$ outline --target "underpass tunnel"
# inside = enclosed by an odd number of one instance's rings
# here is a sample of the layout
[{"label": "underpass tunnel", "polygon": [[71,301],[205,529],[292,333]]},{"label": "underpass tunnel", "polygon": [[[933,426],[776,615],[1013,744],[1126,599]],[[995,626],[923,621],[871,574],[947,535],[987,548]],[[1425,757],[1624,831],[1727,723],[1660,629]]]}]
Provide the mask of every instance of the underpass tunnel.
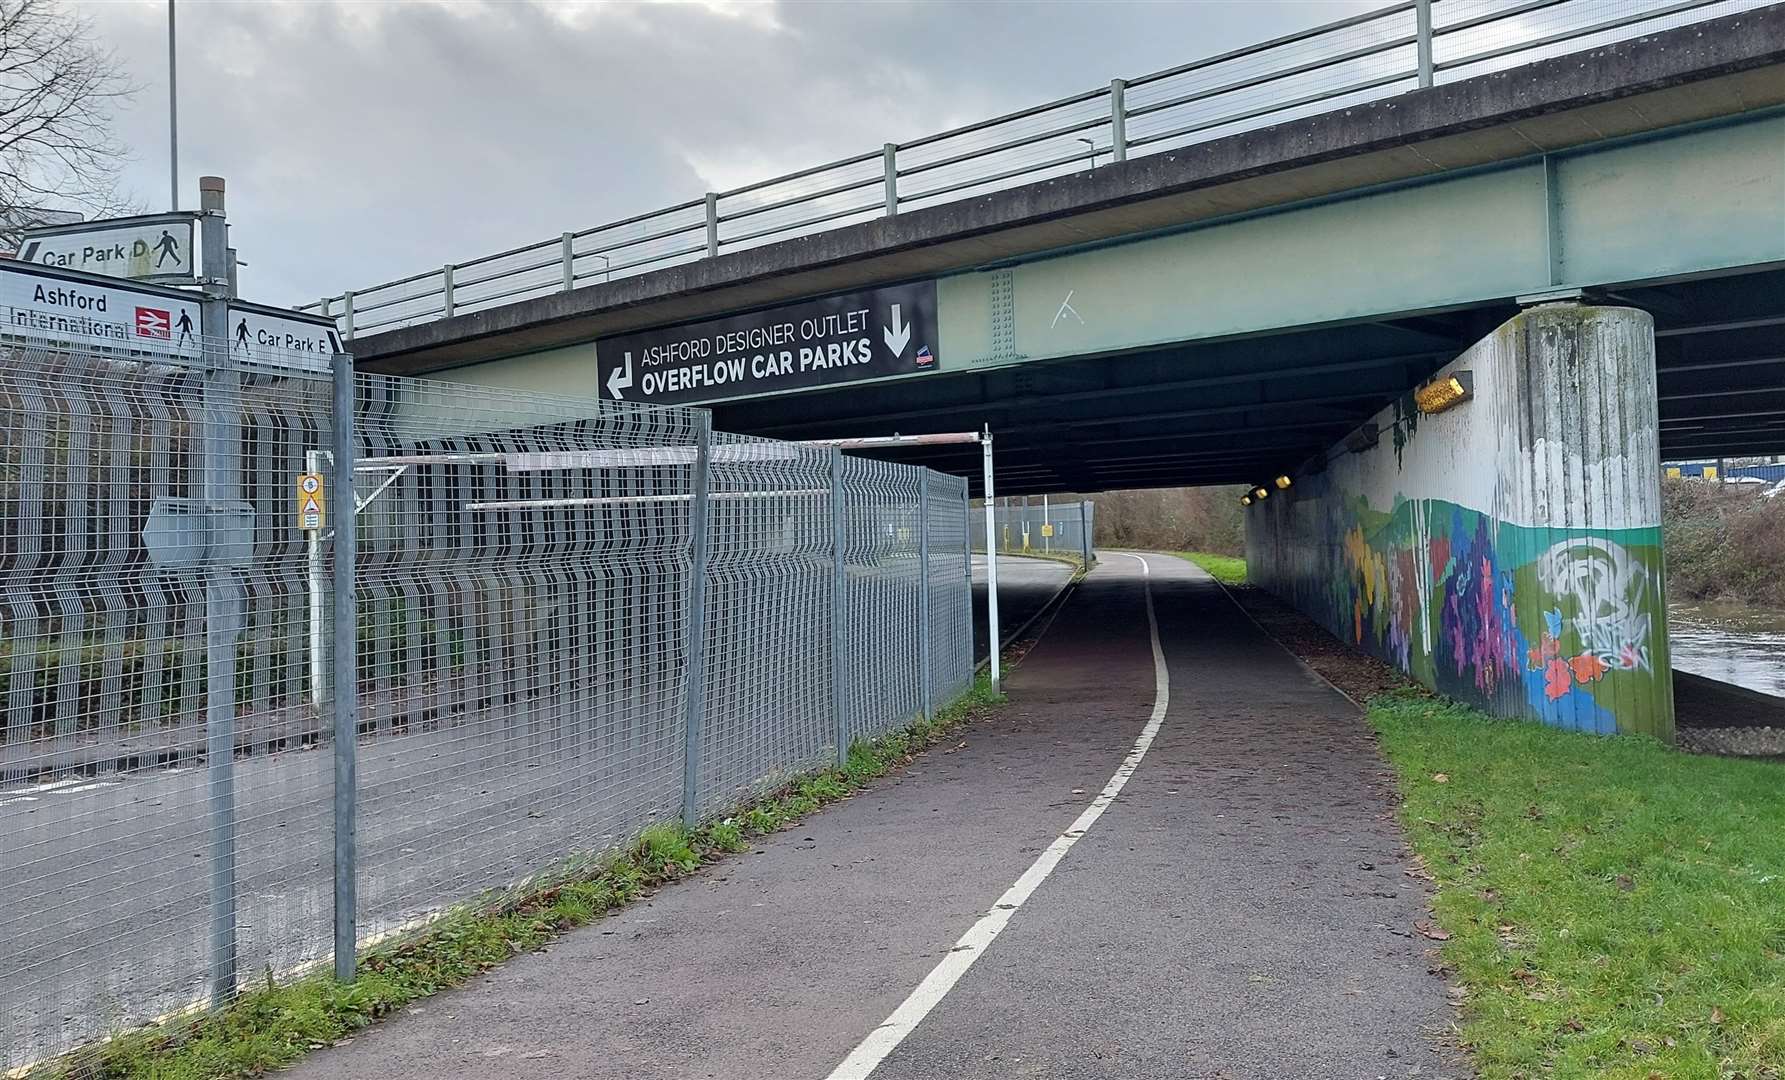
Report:
[{"label": "underpass tunnel", "polygon": [[[1018,500],[1129,489],[1238,484],[1256,489],[1246,513],[1251,580],[1306,612],[1343,642],[1388,661],[1432,688],[1495,713],[1597,732],[1637,732],[1692,743],[1697,730],[1743,716],[1745,724],[1785,726],[1785,701],[1672,669],[1660,497],[1662,461],[1785,453],[1785,270],[1765,270],[1616,286],[1265,335],[1096,355],[886,385],[873,398],[817,395],[719,404],[719,425],[782,438],[990,429],[995,441],[997,494]],[[896,447],[885,455],[969,476],[978,499],[978,446]],[[1425,396],[1447,385],[1459,401],[1429,403]]]}]

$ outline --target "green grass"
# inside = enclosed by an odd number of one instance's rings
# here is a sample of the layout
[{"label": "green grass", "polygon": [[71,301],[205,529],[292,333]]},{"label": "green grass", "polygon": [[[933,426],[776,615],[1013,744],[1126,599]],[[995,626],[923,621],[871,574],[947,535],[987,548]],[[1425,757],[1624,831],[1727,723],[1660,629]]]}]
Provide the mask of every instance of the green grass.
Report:
[{"label": "green grass", "polygon": [[65,1080],[205,1080],[262,1075],[351,1034],[417,1000],[458,985],[517,954],[542,948],[560,934],[622,907],[649,890],[695,872],[700,866],[750,848],[752,839],[774,833],[911,760],[912,756],[1001,700],[984,680],[935,718],[874,741],[854,744],[844,764],[807,776],[776,793],[691,833],[679,823],[652,824],[625,850],[573,859],[545,885],[499,903],[454,913],[394,945],[373,950],[359,960],[355,982],[344,985],[321,973],[242,995],[230,1008],[199,1018],[130,1032],[47,1065],[38,1075]]},{"label": "green grass", "polygon": [[1519,1078],[1773,1078],[1785,1076],[1785,772],[1775,763],[1690,756],[1642,737],[1597,737],[1495,718],[1430,696],[1402,691],[1374,698],[1368,715],[1398,776],[1408,837],[1437,884],[1435,919],[1451,935],[1441,954],[1464,991],[1463,1034],[1484,1080]]},{"label": "green grass", "polygon": [[1246,561],[1242,558],[1199,552],[1179,552],[1178,555],[1195,563],[1225,585],[1242,585],[1246,583]]}]

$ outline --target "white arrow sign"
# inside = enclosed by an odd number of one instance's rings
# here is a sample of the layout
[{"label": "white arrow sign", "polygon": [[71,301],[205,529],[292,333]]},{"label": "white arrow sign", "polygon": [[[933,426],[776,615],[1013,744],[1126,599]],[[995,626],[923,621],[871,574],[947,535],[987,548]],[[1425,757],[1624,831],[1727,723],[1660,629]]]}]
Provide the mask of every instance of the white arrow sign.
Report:
[{"label": "white arrow sign", "polygon": [[911,326],[902,321],[901,304],[892,304],[890,325],[883,327],[883,337],[886,345],[895,357],[901,357],[909,343],[911,335]]},{"label": "white arrow sign", "polygon": [[628,350],[624,355],[624,364],[622,368],[617,368],[611,372],[607,381],[607,388],[611,396],[617,400],[625,400],[621,390],[633,387],[633,380],[632,353]]}]

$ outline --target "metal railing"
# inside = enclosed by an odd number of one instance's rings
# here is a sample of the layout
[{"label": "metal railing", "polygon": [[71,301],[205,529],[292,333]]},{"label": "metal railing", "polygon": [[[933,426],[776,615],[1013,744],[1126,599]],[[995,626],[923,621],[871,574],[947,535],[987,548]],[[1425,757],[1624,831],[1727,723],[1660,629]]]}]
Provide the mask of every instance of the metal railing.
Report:
[{"label": "metal railing", "polygon": [[324,299],[298,309],[333,315],[345,337],[447,318],[556,292],[971,197],[1187,145],[1761,5],[1766,0],[1399,0],[1386,7],[971,124],[615,221]]},{"label": "metal railing", "polygon": [[[0,1076],[139,1024],[194,1013],[252,987],[315,971],[459,908],[496,902],[619,846],[654,820],[706,821],[960,695],[973,678],[969,504],[963,478],[710,429],[710,414],[360,374],[338,356],[332,376],[276,363],[213,366],[17,339],[0,347]],[[326,520],[311,530],[299,512],[319,473]]]}]

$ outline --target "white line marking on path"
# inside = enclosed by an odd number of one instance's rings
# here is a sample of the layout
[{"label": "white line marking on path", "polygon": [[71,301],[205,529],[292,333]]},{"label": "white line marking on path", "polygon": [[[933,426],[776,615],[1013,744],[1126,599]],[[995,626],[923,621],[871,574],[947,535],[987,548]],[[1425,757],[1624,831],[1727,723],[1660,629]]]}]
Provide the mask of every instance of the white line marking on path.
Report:
[{"label": "white line marking on path", "polygon": [[1150,588],[1150,567],[1143,557],[1118,552],[1140,562],[1155,673],[1155,698],[1151,714],[1133,747],[1103,789],[1062,835],[1058,837],[999,899],[997,903],[967,931],[945,957],[883,1023],[878,1027],[829,1075],[828,1080],[866,1080],[939,1003],[982,954],[1070,850],[1096,822],[1128,782],[1153,743],[1165,717],[1169,700],[1169,681]]}]

